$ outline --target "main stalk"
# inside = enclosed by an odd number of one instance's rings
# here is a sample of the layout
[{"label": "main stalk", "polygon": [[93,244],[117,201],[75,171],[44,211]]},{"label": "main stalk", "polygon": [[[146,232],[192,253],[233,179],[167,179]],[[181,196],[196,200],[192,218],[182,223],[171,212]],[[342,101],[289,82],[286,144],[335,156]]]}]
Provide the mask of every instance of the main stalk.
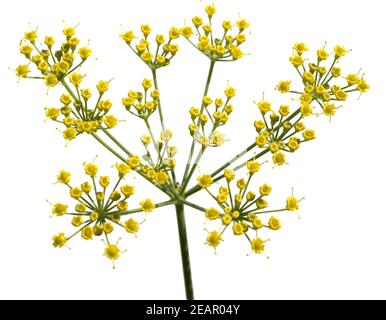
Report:
[{"label": "main stalk", "polygon": [[181,255],[183,271],[185,288],[186,296],[187,300],[194,300],[194,295],[192,277],[190,262],[188,242],[186,226],[184,208],[184,204],[178,202],[175,206],[176,210],[179,238]]}]

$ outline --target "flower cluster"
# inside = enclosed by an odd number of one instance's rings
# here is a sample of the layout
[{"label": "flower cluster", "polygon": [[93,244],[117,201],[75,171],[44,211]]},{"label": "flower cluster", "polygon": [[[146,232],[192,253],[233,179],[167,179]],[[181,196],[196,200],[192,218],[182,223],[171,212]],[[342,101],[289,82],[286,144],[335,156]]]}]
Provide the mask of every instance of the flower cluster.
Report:
[{"label": "flower cluster", "polygon": [[[216,130],[219,127],[225,125],[229,117],[233,110],[233,105],[228,102],[235,96],[236,90],[232,87],[227,87],[224,92],[225,96],[225,102],[221,97],[214,100],[209,96],[204,96],[203,98],[202,105],[205,112],[200,112],[200,109],[193,107],[189,110],[192,122],[189,126],[189,131],[192,137],[199,143],[204,146],[212,146],[216,147],[222,145],[225,139],[224,134]],[[211,128],[207,128],[207,124],[210,120]],[[212,114],[210,110],[211,106],[215,107]]]},{"label": "flower cluster", "polygon": [[155,49],[151,50],[151,44],[149,40],[149,36],[153,29],[147,24],[141,25],[141,30],[143,37],[134,46],[133,42],[136,38],[136,37],[133,31],[127,31],[120,36],[138,57],[153,70],[169,65],[171,60],[175,57],[179,49],[178,45],[174,41],[180,37],[180,28],[172,27],[169,31],[168,39],[162,34],[157,34],[155,37]]},{"label": "flower cluster", "polygon": [[92,90],[88,88],[80,89],[80,84],[82,77],[80,74],[75,72],[71,74],[69,78],[71,83],[75,86],[77,94],[62,94],[60,98],[60,102],[63,106],[59,109],[54,107],[46,108],[46,114],[47,118],[64,125],[66,129],[63,132],[63,137],[67,140],[74,140],[79,134],[86,133],[91,133],[95,132],[99,129],[113,129],[118,123],[118,119],[113,115],[109,113],[113,103],[108,99],[102,99],[109,86],[109,82],[101,80],[97,85],[98,97],[97,102],[93,104],[90,103],[92,94]]},{"label": "flower cluster", "polygon": [[126,110],[135,116],[147,120],[154,112],[157,108],[158,104],[158,99],[160,94],[157,89],[151,90],[153,85],[151,79],[144,79],[142,83],[143,92],[139,91],[130,90],[126,96],[122,98],[122,104],[125,106]]},{"label": "flower cluster", "polygon": [[[214,4],[204,7],[208,18],[206,24],[201,17],[196,16],[191,19],[194,26],[195,34],[192,27],[186,26],[181,29],[181,34],[195,47],[206,56],[213,61],[230,61],[242,58],[244,54],[240,47],[246,40],[245,30],[249,27],[249,23],[245,19],[240,19],[235,23],[227,20],[222,22],[222,34],[216,36],[213,29],[212,22],[213,17],[216,12]],[[195,40],[192,39],[194,35]]]},{"label": "flower cluster", "polygon": [[[109,238],[117,225],[135,236],[149,211],[165,206],[175,206],[184,271],[187,297],[193,299],[184,208],[188,206],[204,213],[207,219],[220,225],[217,229],[208,231],[207,244],[216,250],[226,230],[230,229],[235,236],[246,236],[253,253],[264,253],[267,238],[263,230],[280,230],[281,222],[274,214],[287,211],[298,211],[300,201],[292,194],[280,209],[269,209],[267,200],[272,188],[267,184],[258,185],[258,190],[250,189],[254,176],[260,171],[263,156],[269,154],[274,164],[280,166],[286,163],[286,155],[298,150],[301,144],[316,139],[316,133],[305,124],[308,117],[324,115],[331,119],[351,93],[357,92],[361,95],[370,88],[361,72],[342,75],[339,63],[348,52],[342,45],[336,45],[333,49],[320,48],[312,57],[307,57],[308,47],[303,43],[296,43],[293,47],[293,53],[289,60],[300,77],[300,89],[294,89],[294,84],[288,80],[281,80],[276,87],[277,92],[295,95],[293,107],[283,103],[275,109],[264,97],[256,105],[262,116],[253,122],[257,135],[250,144],[210,174],[200,174],[195,185],[189,185],[207,148],[224,145],[225,135],[218,129],[227,123],[233,110],[232,100],[237,90],[230,86],[225,89],[223,97],[213,99],[209,93],[216,62],[233,61],[242,58],[244,54],[240,47],[246,40],[245,32],[249,26],[248,22],[240,18],[235,22],[223,21],[219,34],[212,23],[217,10],[213,4],[205,7],[207,21],[196,15],[192,20],[193,26],[171,27],[168,36],[157,34],[151,40],[152,28],[146,24],[141,26],[141,36],[137,38],[132,30],[119,35],[139,59],[149,67],[152,75],[144,78],[141,90],[130,90],[122,99],[122,103],[128,114],[134,116],[145,124],[147,132],[140,137],[140,141],[145,150],[144,154],[136,155],[108,130],[117,126],[119,120],[110,113],[112,102],[105,97],[111,82],[102,80],[96,84],[95,102],[92,96],[92,90],[83,86],[85,74],[78,70],[91,55],[91,49],[87,46],[80,47],[73,27],[63,28],[65,39],[56,49],[54,37],[46,36],[43,43],[39,43],[37,30],[26,32],[21,42],[20,51],[27,61],[16,68],[16,75],[20,78],[40,79],[49,88],[61,85],[65,92],[61,95],[59,107],[45,108],[47,118],[64,126],[63,135],[66,140],[72,140],[85,132],[120,160],[115,166],[118,174],[115,182],[111,185],[109,176],[98,176],[98,167],[93,163],[84,163],[84,170],[89,179],[78,186],[71,186],[71,174],[63,169],[57,177],[58,182],[68,187],[71,198],[75,201],[74,209],[70,210],[68,204],[58,203],[52,204],[52,213],[56,216],[71,216],[71,223],[77,230],[68,236],[63,232],[53,237],[53,247],[62,247],[78,234],[86,241],[102,235],[106,240],[105,256],[114,262],[123,254],[117,243],[111,243]],[[190,107],[190,122],[188,128],[191,138],[191,145],[183,174],[179,180],[175,172],[177,147],[171,144],[173,133],[165,124],[157,78],[158,69],[168,65],[180,49],[176,43],[180,35],[209,59],[209,68],[202,97],[198,107]],[[128,201],[134,192],[134,186],[122,183],[132,170],[169,198],[165,201],[156,204],[150,199],[142,200],[137,208],[129,209]],[[211,208],[189,201],[190,197],[203,189],[217,204]],[[245,167],[248,175],[236,179],[236,171]],[[141,221],[130,217],[136,213],[146,214]],[[153,121],[159,121],[160,130],[155,132]],[[31,75],[32,66],[37,73]],[[213,191],[216,182],[219,190]]]},{"label": "flower cluster", "polygon": [[123,220],[126,216],[141,212],[147,213],[153,211],[157,206],[149,199],[140,202],[140,208],[129,210],[128,200],[134,193],[134,186],[127,184],[122,184],[127,174],[131,171],[131,167],[127,164],[123,163],[117,163],[115,167],[117,171],[117,181],[110,187],[111,181],[109,176],[98,176],[98,168],[96,164],[92,163],[84,163],[84,170],[89,179],[78,186],[71,186],[71,173],[64,170],[60,171],[57,177],[58,182],[68,187],[70,196],[76,203],[73,210],[69,210],[69,205],[61,203],[56,203],[52,205],[52,212],[54,216],[62,216],[66,215],[72,217],[71,224],[77,229],[72,235],[67,236],[63,233],[53,236],[53,247],[62,247],[66,245],[70,239],[79,234],[85,240],[91,240],[95,237],[105,236],[106,241],[105,256],[113,261],[119,258],[121,251],[116,244],[111,244],[109,237],[117,225],[132,234],[136,234],[139,230],[141,222],[131,218]]},{"label": "flower cluster", "polygon": [[[272,104],[265,100],[256,103],[261,114],[262,118],[254,122],[254,126],[258,134],[255,141],[256,145],[263,150],[272,152],[273,163],[277,165],[282,165],[286,162],[285,152],[294,152],[299,149],[300,144],[312,140],[316,138],[315,130],[307,129],[304,123],[305,118],[314,115],[318,116],[323,114],[330,118],[335,114],[337,109],[342,106],[336,103],[343,103],[347,98],[350,93],[355,92],[365,93],[369,88],[369,86],[362,76],[352,73],[342,77],[341,70],[337,65],[341,58],[346,55],[346,49],[342,46],[338,45],[334,47],[332,54],[329,54],[324,48],[317,50],[316,56],[317,60],[315,63],[309,62],[306,69],[305,63],[304,52],[308,51],[307,46],[303,43],[296,43],[293,48],[294,54],[290,57],[290,61],[300,75],[303,87],[301,90],[292,90],[290,81],[280,81],[276,88],[279,92],[296,94],[298,97],[294,100],[299,104],[292,113],[289,106],[284,104],[279,107],[277,111],[272,110]],[[340,78],[344,78],[345,84],[341,85],[334,83]],[[332,56],[332,61],[328,66],[327,61]],[[315,111],[318,107],[321,111],[319,112]]]},{"label": "flower cluster", "polygon": [[[115,127],[118,123],[118,119],[109,112],[112,106],[111,100],[103,99],[104,94],[109,90],[109,82],[101,80],[96,86],[98,93],[96,102],[91,103],[92,93],[91,88],[81,88],[84,75],[76,71],[88,58],[91,54],[91,49],[88,47],[82,47],[78,49],[79,39],[75,37],[75,28],[69,27],[63,30],[66,40],[61,46],[59,50],[54,51],[53,47],[55,43],[55,39],[51,36],[46,36],[44,42],[44,48],[39,48],[37,31],[27,31],[21,45],[20,51],[29,61],[29,65],[19,65],[16,69],[17,76],[27,78],[42,79],[48,87],[53,87],[60,83],[63,85],[67,92],[62,94],[60,98],[61,107],[48,107],[45,109],[47,118],[64,125],[63,136],[66,140],[74,140],[79,134],[86,133],[91,133],[95,132],[99,129],[110,129]],[[41,76],[28,76],[31,64],[35,65]],[[76,64],[76,56],[79,56],[80,61]],[[67,77],[73,88],[66,82]]]},{"label": "flower cluster", "polygon": [[[217,194],[212,193],[209,188],[214,184],[211,176],[206,174],[200,175],[197,180],[200,187],[206,190],[209,195],[215,200],[220,209],[215,207],[211,207],[205,210],[205,215],[208,220],[222,221],[219,229],[214,231],[208,232],[207,240],[207,244],[215,249],[221,243],[224,232],[231,226],[232,231],[235,236],[245,235],[250,244],[252,251],[259,254],[264,252],[264,245],[267,240],[263,240],[260,235],[261,229],[266,228],[272,230],[278,230],[282,227],[280,221],[276,216],[271,216],[265,224],[260,216],[285,211],[296,211],[299,207],[299,200],[292,195],[288,197],[284,209],[268,210],[268,203],[265,198],[271,193],[272,188],[268,184],[264,184],[259,187],[258,195],[249,189],[253,176],[260,170],[261,164],[255,160],[250,160],[246,165],[248,172],[247,178],[236,179],[235,171],[229,169],[225,169],[224,174],[226,184],[219,187]],[[232,191],[232,184],[235,183],[236,191]],[[253,233],[253,237],[249,234]]]},{"label": "flower cluster", "polygon": [[[54,49],[55,42],[55,38],[51,36],[46,36],[44,40],[44,45],[39,46],[38,34],[36,30],[26,32],[24,37],[21,42],[20,53],[28,59],[28,64],[21,64],[16,69],[17,77],[27,78],[31,70],[29,66],[34,65],[41,76],[31,76],[34,78],[43,79],[48,87],[54,87],[64,78],[72,73],[84,63],[92,53],[90,48],[86,46],[79,47],[80,40],[75,35],[75,27],[67,27],[62,30],[65,37],[65,41],[61,43],[58,49]],[[79,57],[80,61],[76,62]]]}]

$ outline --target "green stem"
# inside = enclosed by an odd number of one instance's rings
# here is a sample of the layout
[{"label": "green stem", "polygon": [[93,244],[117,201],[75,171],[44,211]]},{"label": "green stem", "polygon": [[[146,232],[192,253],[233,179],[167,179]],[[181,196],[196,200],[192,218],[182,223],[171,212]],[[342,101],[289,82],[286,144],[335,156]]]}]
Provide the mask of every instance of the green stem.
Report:
[{"label": "green stem", "polygon": [[177,218],[179,237],[180,247],[182,263],[184,279],[185,287],[185,291],[187,300],[194,300],[193,284],[192,279],[191,268],[190,263],[188,241],[186,227],[185,217],[184,210],[184,206],[182,203],[178,203],[175,205]]},{"label": "green stem", "polygon": [[124,152],[129,156],[130,156],[134,155],[122,145],[107,129],[102,129],[102,130],[116,145]]},{"label": "green stem", "polygon": [[[161,102],[159,98],[157,100],[158,104],[157,108],[158,108],[159,115],[162,129],[162,131],[165,131],[165,128],[163,115],[162,111]],[[157,77],[157,73],[156,69],[151,69],[152,73],[153,80],[154,84],[154,88],[158,91],[159,91],[158,86]]]},{"label": "green stem", "polygon": [[230,160],[226,163],[211,174],[212,177],[216,176],[218,174],[228,167],[233,163],[236,161],[245,154],[247,153],[255,147],[256,147],[256,143],[253,143],[241,152],[235,156]]},{"label": "green stem", "polygon": [[183,179],[183,183],[181,188],[182,192],[184,192],[187,186],[195,171],[195,170],[198,166],[198,164],[202,157],[205,150],[205,147],[202,147],[194,162],[194,163],[189,173],[186,178]]},{"label": "green stem", "polygon": [[[186,165],[184,175],[182,181],[184,182],[189,172],[190,167],[194,151],[196,141],[193,136],[193,138],[188,159]],[[203,97],[207,95],[208,93],[211,80],[213,74],[214,66],[216,61],[215,60],[211,60],[210,66],[204,91]],[[202,114],[202,113],[204,109],[204,105],[203,100],[201,104],[200,114]]]},{"label": "green stem", "polygon": [[95,133],[91,133],[92,136],[107,149],[118,158],[122,161],[126,163],[126,159],[122,156],[119,154],[108,145]]},{"label": "green stem", "polygon": [[[118,153],[102,140],[97,134],[93,133],[91,133],[92,136],[107,149],[118,158],[123,162],[126,163],[126,159]],[[141,176],[159,189],[168,195],[171,196],[170,192],[155,184],[150,180],[146,176],[143,172],[139,171],[135,171]]]}]

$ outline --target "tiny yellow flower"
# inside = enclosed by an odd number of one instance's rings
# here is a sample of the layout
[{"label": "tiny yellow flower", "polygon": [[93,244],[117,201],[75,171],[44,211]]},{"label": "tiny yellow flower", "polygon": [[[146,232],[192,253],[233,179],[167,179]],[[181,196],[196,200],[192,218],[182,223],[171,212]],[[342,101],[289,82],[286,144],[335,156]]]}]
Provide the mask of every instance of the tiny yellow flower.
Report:
[{"label": "tiny yellow flower", "polygon": [[340,45],[336,45],[334,48],[334,52],[336,57],[338,58],[342,57],[346,55],[347,51],[344,47]]},{"label": "tiny yellow flower", "polygon": [[164,171],[160,171],[155,174],[155,178],[156,182],[160,184],[161,185],[163,185],[168,182],[169,178],[169,175]]},{"label": "tiny yellow flower", "polygon": [[333,77],[337,78],[338,77],[341,75],[341,69],[339,67],[336,67],[332,68],[331,72],[333,76]]},{"label": "tiny yellow flower", "polygon": [[129,233],[133,233],[133,234],[137,233],[139,229],[139,225],[138,222],[133,219],[129,219],[129,220],[125,222],[125,230]]},{"label": "tiny yellow flower", "polygon": [[271,230],[279,230],[281,227],[281,223],[279,219],[275,217],[272,217],[269,219],[268,226]]},{"label": "tiny yellow flower", "polygon": [[235,96],[236,94],[236,89],[230,86],[226,88],[224,92],[227,98],[229,99]]},{"label": "tiny yellow flower", "polygon": [[152,86],[152,80],[148,79],[145,78],[142,82],[142,85],[145,90],[147,90],[151,88]]},{"label": "tiny yellow flower", "polygon": [[75,187],[76,188],[71,188],[70,191],[70,196],[75,199],[77,199],[81,198],[83,192],[81,188]]},{"label": "tiny yellow flower", "polygon": [[142,58],[145,62],[149,63],[152,62],[152,61],[154,57],[152,53],[148,51],[147,51],[142,54]]},{"label": "tiny yellow flower", "polygon": [[247,184],[247,183],[244,178],[237,180],[237,186],[239,189],[243,189],[246,188]]},{"label": "tiny yellow flower", "polygon": [[82,203],[78,203],[77,205],[76,203],[75,209],[77,212],[82,213],[86,211],[86,206]]},{"label": "tiny yellow flower", "polygon": [[63,131],[63,136],[65,140],[70,140],[68,141],[75,139],[77,135],[77,131],[73,128],[68,128]]},{"label": "tiny yellow flower", "polygon": [[207,237],[207,244],[212,247],[215,248],[221,243],[222,238],[220,234],[216,231],[213,231],[209,233]]},{"label": "tiny yellow flower", "polygon": [[312,115],[313,109],[311,105],[307,103],[303,103],[300,108],[300,110],[302,117],[306,117]]},{"label": "tiny yellow flower", "polygon": [[279,151],[280,149],[278,143],[274,142],[272,143],[270,143],[269,148],[269,150],[273,153],[275,153]]},{"label": "tiny yellow flower", "polygon": [[279,151],[279,152],[274,153],[272,157],[273,163],[279,166],[283,165],[285,162],[286,161],[285,154],[283,154],[283,153]]},{"label": "tiny yellow flower", "polygon": [[287,105],[281,105],[279,109],[279,114],[284,117],[289,115],[290,111],[290,107]]},{"label": "tiny yellow flower", "polygon": [[74,72],[70,74],[69,79],[71,83],[75,86],[79,86],[81,84],[83,77],[80,73]]},{"label": "tiny yellow flower", "polygon": [[32,53],[33,49],[31,46],[27,45],[24,45],[20,47],[20,53],[21,53],[27,56],[27,57]]},{"label": "tiny yellow flower", "polygon": [[133,169],[136,169],[139,165],[140,167],[141,161],[139,156],[132,156],[132,158],[131,156],[127,162],[129,166]]},{"label": "tiny yellow flower", "polygon": [[141,25],[141,30],[145,37],[146,38],[151,32],[152,31],[151,27],[147,24],[143,25]]},{"label": "tiny yellow flower", "polygon": [[125,41],[130,44],[135,38],[135,35],[133,31],[128,31],[126,32],[121,34],[120,37]]},{"label": "tiny yellow flower", "polygon": [[79,56],[83,59],[81,60],[86,60],[91,54],[92,52],[90,48],[88,47],[82,47],[80,48],[79,48],[78,52]]},{"label": "tiny yellow flower", "polygon": [[134,194],[135,189],[134,186],[128,185],[122,185],[120,189],[122,193],[126,198]]},{"label": "tiny yellow flower", "polygon": [[256,120],[255,122],[254,120],[254,125],[255,129],[259,132],[265,128],[265,124],[263,120]]},{"label": "tiny yellow flower", "polygon": [[261,135],[257,136],[255,141],[256,145],[260,147],[261,148],[265,146],[267,139],[265,135],[259,134]]},{"label": "tiny yellow flower", "polygon": [[52,241],[53,239],[53,245],[55,248],[59,248],[63,247],[66,243],[67,242],[67,238],[65,237],[64,233],[60,233],[57,235],[53,236]]},{"label": "tiny yellow flower", "polygon": [[90,193],[92,189],[92,187],[90,183],[86,182],[85,182],[81,184],[81,188],[83,192],[88,193]]},{"label": "tiny yellow flower", "polygon": [[27,65],[23,64],[24,65],[19,65],[16,69],[16,76],[20,78],[20,77],[25,78],[26,78],[28,74],[30,71],[29,67]]},{"label": "tiny yellow flower", "polygon": [[211,176],[212,175],[204,174],[202,175],[201,175],[197,178],[198,184],[200,187],[204,188],[208,188],[213,182],[213,180]]},{"label": "tiny yellow flower", "polygon": [[80,92],[81,92],[81,96],[86,100],[89,100],[91,98],[92,94],[91,90],[89,89],[81,89]]},{"label": "tiny yellow flower", "polygon": [[181,29],[180,31],[182,35],[186,38],[190,38],[193,33],[193,31],[191,27],[187,26],[186,26],[182,28]]},{"label": "tiny yellow flower", "polygon": [[223,224],[225,225],[229,225],[232,221],[232,216],[229,214],[225,214],[222,218],[222,220],[221,218]]},{"label": "tiny yellow flower", "polygon": [[102,80],[97,84],[97,89],[101,95],[102,94],[105,93],[109,88],[109,82]]},{"label": "tiny yellow flower", "polygon": [[84,240],[92,240],[94,235],[93,228],[91,226],[87,226],[82,229],[81,235]]},{"label": "tiny yellow flower", "polygon": [[75,35],[75,28],[73,27],[67,27],[63,29],[63,34],[68,38],[70,38]]},{"label": "tiny yellow flower", "polygon": [[336,92],[335,90],[335,95],[336,99],[340,101],[344,101],[346,100],[348,95],[345,91],[341,90],[337,90]]},{"label": "tiny yellow flower", "polygon": [[62,94],[60,100],[60,102],[64,104],[65,106],[69,105],[72,101],[72,100],[71,96],[66,94]]},{"label": "tiny yellow flower", "polygon": [[72,220],[71,224],[75,227],[78,227],[82,225],[83,224],[83,220],[81,216],[75,216]]},{"label": "tiny yellow flower", "polygon": [[250,24],[244,19],[239,19],[236,23],[236,24],[240,31],[242,31],[248,28]]},{"label": "tiny yellow flower", "polygon": [[236,60],[241,59],[244,55],[243,51],[238,47],[234,46],[233,45],[230,49],[230,52],[234,60]]},{"label": "tiny yellow flower", "polygon": [[253,252],[259,254],[263,253],[265,249],[265,241],[264,241],[260,238],[256,238],[251,241],[251,247]]},{"label": "tiny yellow flower", "polygon": [[299,147],[299,139],[294,137],[293,137],[291,138],[290,138],[287,144],[289,149],[293,152],[297,150]]},{"label": "tiny yellow flower", "polygon": [[[119,211],[126,211],[128,208],[128,203],[125,201],[121,201],[117,203],[117,207]],[[117,193],[117,191],[114,192]]]},{"label": "tiny yellow flower", "polygon": [[70,182],[71,178],[71,173],[67,171],[63,170],[61,170],[57,176],[57,181],[60,183],[64,184],[68,184]]},{"label": "tiny yellow flower", "polygon": [[369,84],[363,79],[362,79],[358,82],[357,86],[357,90],[358,90],[363,93],[367,92],[370,88]]},{"label": "tiny yellow flower", "polygon": [[35,30],[31,31],[25,32],[25,36],[24,38],[32,43],[33,43],[37,40],[38,36],[37,32],[38,31]]},{"label": "tiny yellow flower", "polygon": [[120,177],[122,178],[131,171],[131,169],[127,164],[123,163],[117,163],[115,166],[118,172],[119,176]]},{"label": "tiny yellow flower", "polygon": [[290,86],[291,82],[289,81],[280,81],[276,88],[276,90],[282,93],[285,93],[289,91],[290,90]]},{"label": "tiny yellow flower", "polygon": [[147,212],[152,212],[156,207],[154,203],[149,199],[146,199],[142,201],[141,200],[140,204],[142,211]]},{"label": "tiny yellow flower", "polygon": [[134,35],[133,31],[128,31],[120,35],[121,38],[129,44],[135,39],[135,33]]},{"label": "tiny yellow flower", "polygon": [[203,104],[206,106],[210,105],[213,101],[211,97],[207,96],[204,96],[203,99]]},{"label": "tiny yellow flower", "polygon": [[85,173],[91,177],[95,177],[97,175],[98,171],[98,166],[93,163],[85,163],[84,166]]},{"label": "tiny yellow flower", "polygon": [[347,82],[347,84],[351,86],[352,85],[358,84],[360,80],[358,76],[355,74],[348,74],[345,78]]},{"label": "tiny yellow flower", "polygon": [[52,209],[52,213],[57,216],[62,216],[66,214],[67,212],[68,206],[64,204],[60,203],[55,203],[57,204],[54,204]]},{"label": "tiny yellow flower", "polygon": [[305,129],[307,130],[304,130],[302,134],[305,140],[307,141],[311,140],[316,139],[315,131],[313,130]]},{"label": "tiny yellow flower", "polygon": [[239,223],[235,223],[232,228],[234,235],[242,235],[244,232],[244,227],[242,223],[238,222]]},{"label": "tiny yellow flower", "polygon": [[46,108],[46,117],[52,120],[56,120],[59,116],[60,114],[60,110],[56,108]]},{"label": "tiny yellow flower", "polygon": [[259,102],[258,103],[258,107],[263,114],[268,112],[271,111],[271,103],[270,103],[266,101],[261,101]]},{"label": "tiny yellow flower", "polygon": [[103,120],[105,125],[108,127],[106,128],[111,128],[109,129],[116,127],[118,123],[118,119],[114,116],[112,115],[108,115],[106,116],[105,116]]},{"label": "tiny yellow flower", "polygon": [[330,117],[335,115],[336,109],[337,109],[335,105],[336,104],[330,103],[325,103],[323,107],[323,112],[325,115]]},{"label": "tiny yellow flower", "polygon": [[203,22],[202,18],[201,18],[197,16],[196,16],[192,18],[192,21],[196,28],[202,25],[203,23]]},{"label": "tiny yellow flower", "polygon": [[55,42],[55,38],[52,36],[46,36],[45,39],[44,43],[46,44],[48,48],[51,48]]},{"label": "tiny yellow flower", "polygon": [[58,71],[62,73],[65,73],[69,70],[70,66],[66,61],[60,61],[60,62],[56,64],[57,68]]},{"label": "tiny yellow flower", "polygon": [[169,35],[170,39],[177,39],[179,37],[180,33],[180,29],[176,28],[177,27],[172,27],[169,31]]},{"label": "tiny yellow flower", "polygon": [[299,55],[295,55],[289,58],[289,59],[292,64],[297,68],[304,63],[304,62],[303,58]]},{"label": "tiny yellow flower", "polygon": [[220,214],[220,213],[216,208],[212,207],[207,209],[206,208],[205,214],[206,218],[208,218],[210,220],[215,220],[219,218]]},{"label": "tiny yellow flower", "polygon": [[107,176],[101,176],[99,180],[99,183],[102,188],[107,188],[107,187],[110,183],[110,178]]},{"label": "tiny yellow flower", "polygon": [[329,55],[325,49],[321,49],[317,50],[317,55],[319,60],[325,60],[327,59]]},{"label": "tiny yellow flower", "polygon": [[118,259],[119,259],[121,251],[120,250],[118,246],[113,244],[109,244],[105,249],[104,251],[104,255],[109,259],[113,261],[115,261]]},{"label": "tiny yellow flower", "polygon": [[216,9],[214,4],[210,5],[207,5],[205,8],[205,10],[209,18],[210,18],[216,13]]},{"label": "tiny yellow flower", "polygon": [[103,231],[107,234],[109,234],[113,232],[114,228],[113,224],[109,222],[104,222],[102,228],[103,226]]},{"label": "tiny yellow flower", "polygon": [[263,184],[265,185],[260,186],[259,190],[262,197],[263,196],[267,196],[271,193],[272,189],[268,184]]},{"label": "tiny yellow flower", "polygon": [[293,47],[293,49],[298,53],[296,54],[301,55],[306,51],[308,51],[308,49],[304,42],[300,43],[295,43]]},{"label": "tiny yellow flower", "polygon": [[299,206],[297,198],[293,196],[291,196],[287,198],[286,203],[286,209],[290,211],[295,211],[299,209]]},{"label": "tiny yellow flower", "polygon": [[263,227],[263,223],[259,218],[255,217],[252,221],[253,228],[257,229],[261,229]]},{"label": "tiny yellow flower", "polygon": [[311,83],[311,84],[315,82],[315,79],[312,73],[307,71],[308,72],[304,72],[303,75],[303,79],[309,83]]},{"label": "tiny yellow flower", "polygon": [[45,76],[45,83],[47,86],[48,87],[55,87],[57,85],[58,81],[57,76],[53,74],[50,74]]},{"label": "tiny yellow flower", "polygon": [[229,169],[225,169],[224,171],[224,175],[226,179],[228,182],[233,180],[233,178],[234,180],[236,175],[234,171],[234,170]]},{"label": "tiny yellow flower", "polygon": [[256,200],[256,202],[255,202],[258,209],[263,209],[268,207],[268,202],[266,200],[259,198],[261,199]]}]

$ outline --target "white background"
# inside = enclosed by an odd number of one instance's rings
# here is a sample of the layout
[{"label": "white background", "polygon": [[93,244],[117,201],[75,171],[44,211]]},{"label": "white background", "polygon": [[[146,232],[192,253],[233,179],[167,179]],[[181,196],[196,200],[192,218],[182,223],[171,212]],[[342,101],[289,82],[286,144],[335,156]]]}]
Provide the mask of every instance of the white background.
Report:
[{"label": "white background", "polygon": [[[309,121],[319,137],[288,158],[289,165],[273,169],[270,163],[265,166],[255,184],[270,183],[274,188],[270,200],[273,207],[280,207],[293,186],[297,196],[307,198],[301,203],[300,220],[293,214],[283,214],[283,230],[266,234],[272,241],[267,244],[268,260],[263,256],[245,256],[250,250],[247,242],[228,233],[216,254],[204,244],[206,235],[203,213],[187,209],[187,219],[196,297],[201,299],[338,298],[386,298],[386,238],[384,133],[385,105],[385,24],[383,1],[268,1],[217,1],[218,9],[215,22],[238,18],[239,14],[251,22],[251,31],[244,49],[250,55],[237,62],[216,66],[210,95],[221,95],[228,81],[239,90],[234,102],[235,111],[224,131],[229,141],[220,149],[207,152],[200,167],[200,172],[209,172],[252,141],[255,135],[252,123],[258,116],[257,107],[251,102],[260,99],[264,90],[266,99],[278,104],[285,98],[273,90],[278,80],[289,79],[298,84],[297,76],[288,60],[293,42],[305,41],[312,52],[321,47],[326,40],[329,51],[337,43],[353,49],[342,62],[343,73],[356,72],[362,67],[372,89],[359,100],[354,94],[331,122],[324,117]],[[25,60],[18,52],[19,42],[28,26],[39,27],[39,34],[60,37],[63,26],[80,24],[76,31],[85,44],[89,38],[94,55],[82,70],[87,76],[85,82],[92,86],[100,79],[114,79],[110,93],[116,110],[121,110],[120,99],[131,88],[137,89],[149,72],[128,49],[118,36],[124,30],[138,30],[141,23],[150,23],[156,32],[166,32],[171,25],[181,26],[196,14],[203,15],[203,5],[199,0],[129,1],[66,1],[58,5],[43,0],[15,1],[6,4],[1,11],[0,27],[2,31],[0,68],[1,112],[1,167],[0,298],[29,298],[182,299],[184,293],[175,215],[171,207],[153,212],[137,238],[125,234],[119,245],[127,251],[118,262],[115,270],[103,255],[103,244],[98,240],[86,242],[78,238],[70,243],[71,250],[51,247],[52,234],[73,230],[67,218],[50,218],[50,207],[46,201],[65,201],[69,198],[62,186],[53,185],[57,171],[63,168],[72,171],[75,180],[82,181],[82,161],[91,161],[95,156],[102,171],[109,173],[116,159],[87,137],[82,137],[66,146],[55,125],[45,121],[44,106],[57,106],[61,88],[50,90],[48,96],[42,82],[22,80],[19,84],[12,69]],[[185,161],[189,139],[186,130],[189,108],[200,103],[209,62],[182,39],[178,42],[182,49],[171,66],[158,72],[168,127],[174,129],[180,166]],[[144,127],[121,111],[115,112],[126,119],[115,132],[132,150],[141,151],[137,138],[146,131]],[[151,197],[155,201],[164,199],[140,179],[129,176],[128,181],[137,185],[137,195],[129,204],[134,208],[142,198]],[[214,203],[204,194],[194,198],[204,207]]]}]

